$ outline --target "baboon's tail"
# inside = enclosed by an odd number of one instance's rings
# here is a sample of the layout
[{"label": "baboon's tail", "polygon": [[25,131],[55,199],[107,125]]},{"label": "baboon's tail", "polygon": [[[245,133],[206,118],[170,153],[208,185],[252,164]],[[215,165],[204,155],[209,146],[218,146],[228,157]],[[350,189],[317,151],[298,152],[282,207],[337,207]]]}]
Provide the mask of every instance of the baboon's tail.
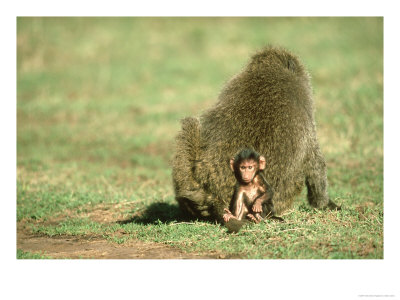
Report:
[{"label": "baboon's tail", "polygon": [[184,213],[196,217],[207,217],[210,215],[208,201],[208,196],[201,187],[194,177],[193,170],[196,162],[200,157],[200,122],[198,118],[188,117],[182,120],[182,128],[176,138],[176,153],[173,162],[173,169],[172,173],[176,199]]},{"label": "baboon's tail", "polygon": [[192,163],[198,159],[199,159],[200,141],[200,122],[198,118],[192,117],[188,117],[181,120],[182,128],[176,139],[177,145],[177,151],[183,151]]}]

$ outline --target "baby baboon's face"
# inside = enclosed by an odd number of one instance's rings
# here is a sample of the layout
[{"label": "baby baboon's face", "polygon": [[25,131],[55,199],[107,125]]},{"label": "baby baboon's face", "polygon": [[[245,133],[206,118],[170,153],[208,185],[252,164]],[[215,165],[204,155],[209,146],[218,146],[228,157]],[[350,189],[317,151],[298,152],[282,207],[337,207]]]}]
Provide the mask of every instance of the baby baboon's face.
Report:
[{"label": "baby baboon's face", "polygon": [[243,160],[239,165],[239,170],[241,175],[241,179],[243,183],[247,184],[252,182],[258,170],[258,162],[257,162],[254,160]]}]

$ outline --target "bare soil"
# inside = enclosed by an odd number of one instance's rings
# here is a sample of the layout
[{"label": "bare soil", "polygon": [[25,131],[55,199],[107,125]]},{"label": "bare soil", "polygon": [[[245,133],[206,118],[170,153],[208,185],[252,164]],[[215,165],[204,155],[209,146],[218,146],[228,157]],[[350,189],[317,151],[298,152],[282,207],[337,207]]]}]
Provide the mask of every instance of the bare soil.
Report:
[{"label": "bare soil", "polygon": [[[190,253],[186,253],[180,250],[161,243],[145,242],[133,239],[121,244],[117,244],[106,240],[100,236],[55,236],[51,237],[32,233],[28,227],[26,222],[22,221],[17,223],[17,249],[27,252],[40,254],[55,259],[75,259],[79,258],[90,259],[204,259],[229,258],[222,254],[216,253],[202,254]],[[83,214],[94,221],[108,223],[116,222],[117,220],[121,220],[123,208],[129,204],[125,203],[124,205],[100,205]],[[66,214],[47,221],[46,224],[55,224],[67,216],[71,216],[73,212],[66,212]]]},{"label": "bare soil", "polygon": [[63,236],[51,237],[34,235],[25,231],[19,231],[17,234],[17,248],[32,253],[38,253],[56,259],[74,259],[78,258],[97,259],[197,259],[224,258],[216,254],[212,255],[205,255],[189,254],[163,244],[143,242],[138,240],[132,240],[121,245],[112,243],[98,237],[75,237]]}]

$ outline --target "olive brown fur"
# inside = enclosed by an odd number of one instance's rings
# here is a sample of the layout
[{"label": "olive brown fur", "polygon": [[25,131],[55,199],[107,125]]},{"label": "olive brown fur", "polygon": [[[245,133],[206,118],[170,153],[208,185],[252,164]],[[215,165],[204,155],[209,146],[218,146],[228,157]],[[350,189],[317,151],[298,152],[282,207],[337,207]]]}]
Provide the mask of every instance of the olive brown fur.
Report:
[{"label": "olive brown fur", "polygon": [[317,141],[310,76],[296,56],[282,48],[266,47],[254,55],[244,70],[230,80],[223,89],[216,104],[198,117],[187,117],[182,120],[182,128],[176,138],[176,150],[172,165],[172,173],[175,196],[181,209],[189,216],[195,218],[205,218],[222,222],[224,208],[229,207],[236,181],[228,162],[241,148],[249,147],[266,157],[267,164],[263,174],[275,193],[272,199],[274,214],[279,215],[291,207],[294,199],[306,185],[308,191],[307,196],[309,204],[316,208],[339,208],[329,199],[327,191],[328,186],[326,164]]}]

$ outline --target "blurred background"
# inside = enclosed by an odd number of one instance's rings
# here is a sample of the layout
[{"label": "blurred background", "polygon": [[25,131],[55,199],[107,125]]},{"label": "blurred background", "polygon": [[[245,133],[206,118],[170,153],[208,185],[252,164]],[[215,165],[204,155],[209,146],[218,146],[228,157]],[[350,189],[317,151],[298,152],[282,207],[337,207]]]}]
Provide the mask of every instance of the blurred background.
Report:
[{"label": "blurred background", "polygon": [[[86,193],[85,202],[126,200],[144,203],[163,201],[174,203],[170,163],[174,149],[174,138],[180,127],[180,118],[191,115],[197,115],[214,104],[223,85],[244,67],[253,53],[266,45],[283,46],[299,56],[311,74],[316,111],[317,133],[327,162],[330,198],[339,198],[338,202],[350,205],[361,202],[382,208],[383,184],[383,18],[207,18],[38,18],[18,17],[17,22],[17,161],[18,219],[36,214],[40,217],[41,211],[32,208],[33,200],[48,195],[75,193]],[[65,208],[70,199],[56,201],[58,209]]]}]

